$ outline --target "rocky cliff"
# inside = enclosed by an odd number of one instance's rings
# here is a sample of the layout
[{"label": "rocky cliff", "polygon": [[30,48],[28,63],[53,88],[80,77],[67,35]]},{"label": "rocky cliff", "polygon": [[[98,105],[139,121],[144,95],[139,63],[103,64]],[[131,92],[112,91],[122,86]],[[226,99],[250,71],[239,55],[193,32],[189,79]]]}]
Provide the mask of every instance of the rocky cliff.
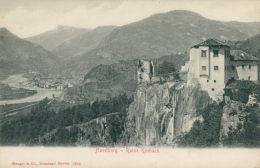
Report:
[{"label": "rocky cliff", "polygon": [[118,136],[117,132],[112,129],[116,128],[115,125],[119,123],[122,119],[119,113],[113,113],[105,115],[105,116],[94,119],[89,122],[82,124],[80,124],[74,125],[79,128],[81,133],[76,144],[78,146],[107,146],[111,145],[117,140]]},{"label": "rocky cliff", "polygon": [[154,84],[150,85],[144,84],[138,86],[137,88],[134,102],[129,106],[129,110],[125,126],[124,139],[125,145],[163,145],[167,144],[169,145],[173,144],[174,138],[182,132],[188,132],[191,128],[195,120],[203,120],[201,112],[206,106],[212,102],[207,92],[200,90],[200,86],[191,85],[189,86],[184,82],[167,82],[163,84]]},{"label": "rocky cliff", "polygon": [[245,104],[238,101],[227,101],[226,99],[226,104],[223,108],[223,112],[221,122],[221,128],[220,137],[226,136],[229,130],[230,125],[231,126],[234,128],[236,128],[238,123],[241,122],[242,122],[246,115],[245,111],[246,107]]},{"label": "rocky cliff", "polygon": [[[176,146],[176,138],[182,133],[190,131],[193,124],[196,120],[203,121],[202,112],[207,113],[208,105],[214,104],[208,93],[202,90],[199,84],[195,81],[188,84],[184,81],[169,81],[164,83],[142,84],[138,85],[135,93],[134,102],[129,106],[128,113],[125,118],[116,113],[99,118],[85,124],[77,125],[84,134],[83,139],[78,139],[77,145],[84,146],[102,145],[107,146],[113,145],[120,146],[170,146]],[[219,137],[221,139],[226,136],[230,126],[235,128],[240,121],[242,124],[246,114],[246,105],[243,103],[225,98],[225,102],[216,105],[222,109],[219,125],[221,125]],[[214,122],[211,119],[206,122]],[[214,123],[208,125],[214,125]]]},{"label": "rocky cliff", "polygon": [[[122,129],[122,116],[119,112],[107,114],[101,117],[96,118],[85,123],[77,124],[65,127],[61,129],[54,129],[50,132],[46,133],[42,136],[30,140],[25,146],[34,146],[32,145],[41,146],[58,146],[56,145],[65,146],[69,145],[76,146],[113,146],[120,136]],[[62,133],[64,135],[61,139],[59,138]],[[65,142],[67,139],[70,143],[69,144]]]},{"label": "rocky cliff", "polygon": [[[145,83],[138,85],[135,93],[134,102],[130,104],[127,113],[123,112],[110,113],[85,123],[75,124],[64,128],[59,131],[54,130],[40,138],[36,138],[31,144],[44,144],[51,145],[57,142],[63,144],[54,136],[65,132],[65,137],[70,137],[69,141],[78,146],[159,146],[200,147],[215,147],[230,144],[234,142],[227,136],[230,125],[235,129],[240,122],[243,126],[246,117],[250,115],[250,107],[259,108],[255,98],[251,98],[253,103],[244,103],[232,100],[226,95],[224,101],[219,103],[213,101],[207,92],[202,90],[199,84],[194,79],[191,83],[184,81],[179,81],[167,80],[163,82]],[[186,132],[190,132],[184,136],[179,136]],[[192,124],[197,120],[201,121],[196,124]],[[183,143],[179,143],[181,139]]]}]

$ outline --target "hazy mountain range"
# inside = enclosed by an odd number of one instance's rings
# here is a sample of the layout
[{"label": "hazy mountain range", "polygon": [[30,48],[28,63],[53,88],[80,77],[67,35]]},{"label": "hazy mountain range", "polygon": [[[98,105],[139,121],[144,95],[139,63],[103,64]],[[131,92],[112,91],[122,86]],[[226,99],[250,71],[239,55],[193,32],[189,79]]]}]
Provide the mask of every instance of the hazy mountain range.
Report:
[{"label": "hazy mountain range", "polygon": [[231,49],[242,50],[250,54],[251,54],[260,59],[260,34],[259,34],[255,36],[247,39],[248,40],[243,41],[239,41],[230,43]]},{"label": "hazy mountain range", "polygon": [[91,31],[91,29],[79,28],[64,26],[59,26],[54,30],[53,30],[43,33],[42,34],[27,38],[25,39],[27,40],[40,45],[46,49],[50,51],[65,41],[77,36],[85,33]]},{"label": "hazy mountain range", "polygon": [[[95,66],[101,64],[110,64],[118,62],[120,60],[131,60],[140,58],[145,55],[149,59],[179,53],[189,52],[190,47],[209,38],[215,38],[220,40],[243,41],[249,38],[260,34],[260,22],[251,23],[231,22],[225,22],[206,19],[200,15],[194,12],[179,10],[166,13],[156,14],[140,21],[119,27],[111,26],[107,26],[99,27],[94,30],[61,26],[56,29],[27,39],[22,41],[28,43],[28,40],[34,43],[42,46],[52,52],[52,58],[60,57],[60,61],[66,60],[66,64],[64,64],[54,71],[57,73],[79,75],[83,76]],[[31,52],[30,49],[23,51]],[[10,43],[8,45],[14,45]],[[4,43],[1,38],[2,43]]]},{"label": "hazy mountain range", "polygon": [[106,37],[102,41],[97,48],[90,53],[87,53],[82,56],[83,59],[87,57],[92,57],[96,55],[100,55],[108,59],[117,61],[119,60],[140,58],[143,54],[149,58],[153,58],[165,55],[176,54],[174,53],[189,51],[190,47],[209,38],[214,38],[222,40],[229,40],[233,41],[244,40],[260,33],[260,23],[250,23],[224,22],[216,21],[207,19],[196,13],[188,11],[177,11],[167,12],[169,13],[156,14],[138,22],[116,28]]},{"label": "hazy mountain range", "polygon": [[33,71],[41,71],[48,70],[55,67],[59,66],[60,62],[59,58],[41,46],[25,40],[18,37],[10,32],[5,28],[1,28],[0,31],[0,77],[11,74],[17,74],[27,72],[30,70]]},{"label": "hazy mountain range", "polygon": [[65,41],[53,49],[52,52],[56,54],[58,56],[62,58],[70,58],[79,56],[92,50],[96,48],[104,37],[108,35],[114,28],[117,28],[114,26],[101,26],[103,27],[99,27],[91,31],[87,32],[83,34],[78,35],[70,39]]},{"label": "hazy mountain range", "polygon": [[76,62],[79,62],[78,69],[73,69],[72,71],[81,72],[83,68],[86,72],[87,71],[93,68],[95,64],[90,65],[85,61],[95,59],[97,56],[102,58],[101,62],[116,62],[119,60],[125,60],[141,58],[144,54],[148,58],[154,58],[186,51],[189,52],[190,47],[209,38],[215,38],[221,40],[242,41],[260,33],[260,23],[250,23],[228,22],[221,22],[207,19],[196,13],[187,11],[173,11],[167,13],[157,14],[138,22],[116,28],[108,35],[107,35],[95,49],[84,54],[78,57]]}]

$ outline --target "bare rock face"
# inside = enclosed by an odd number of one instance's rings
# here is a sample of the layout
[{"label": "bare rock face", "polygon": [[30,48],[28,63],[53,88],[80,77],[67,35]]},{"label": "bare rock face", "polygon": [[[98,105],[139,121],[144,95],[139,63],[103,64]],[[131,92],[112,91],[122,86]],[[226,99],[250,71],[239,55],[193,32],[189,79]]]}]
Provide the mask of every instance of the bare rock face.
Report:
[{"label": "bare rock face", "polygon": [[258,95],[253,93],[254,94],[250,94],[249,97],[248,101],[246,105],[246,106],[251,107],[256,106],[260,107],[260,103],[257,102],[257,99]]},{"label": "bare rock face", "polygon": [[200,86],[191,85],[189,86],[184,82],[168,82],[162,85],[158,84],[149,85],[143,84],[138,86],[137,88],[134,102],[129,106],[129,112],[125,126],[125,130],[124,134],[127,145],[169,145],[173,144],[173,139],[177,136],[182,132],[188,132],[191,128],[195,120],[202,120],[201,112],[208,104],[212,102],[207,92],[200,90]]},{"label": "bare rock face", "polygon": [[224,107],[223,106],[223,111],[221,123],[221,128],[220,137],[226,136],[229,130],[230,125],[231,126],[234,128],[236,128],[238,123],[240,122],[242,123],[244,118],[246,115],[245,111],[246,107],[244,103],[237,101],[228,101]]},{"label": "bare rock face", "polygon": [[78,146],[108,146],[113,145],[116,140],[115,138],[120,137],[115,133],[117,132],[110,131],[114,128],[113,124],[117,124],[117,122],[120,122],[122,118],[119,115],[119,113],[111,113],[98,118],[92,120],[86,123],[74,125],[80,129],[81,133],[78,138],[78,140],[76,144]]},{"label": "bare rock face", "polygon": [[[238,123],[244,124],[243,123],[245,118],[247,114],[247,112],[246,108],[251,107],[259,107],[259,103],[257,102],[257,98],[255,98],[259,95],[254,94],[250,94],[248,100],[249,101],[245,104],[240,101],[229,100],[231,99],[229,97],[225,98],[225,103],[227,104],[223,107],[223,111],[221,123],[221,128],[220,137],[226,136],[228,135],[229,127],[236,128],[237,128]],[[240,90],[236,91],[239,92],[239,91]]]}]

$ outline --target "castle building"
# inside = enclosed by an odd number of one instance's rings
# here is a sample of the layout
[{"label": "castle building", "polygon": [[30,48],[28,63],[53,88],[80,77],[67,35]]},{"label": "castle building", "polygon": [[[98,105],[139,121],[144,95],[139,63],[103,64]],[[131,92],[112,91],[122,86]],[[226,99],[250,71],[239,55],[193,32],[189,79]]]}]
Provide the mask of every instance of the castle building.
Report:
[{"label": "castle building", "polygon": [[258,77],[258,69],[257,62],[259,60],[251,55],[239,50],[230,50],[230,47],[226,44],[215,39],[209,39],[192,47],[190,53],[190,59],[188,63],[181,69],[186,69],[188,72],[188,79],[187,84],[192,83],[192,79],[197,79],[200,84],[202,89],[207,91],[213,99],[221,99],[224,91],[223,90],[230,79],[242,80],[246,80],[257,81]]},{"label": "castle building", "polygon": [[137,65],[138,69],[137,71],[138,79],[138,84],[146,83],[150,83],[151,78],[154,76],[154,66],[152,61],[138,60],[138,67]]}]

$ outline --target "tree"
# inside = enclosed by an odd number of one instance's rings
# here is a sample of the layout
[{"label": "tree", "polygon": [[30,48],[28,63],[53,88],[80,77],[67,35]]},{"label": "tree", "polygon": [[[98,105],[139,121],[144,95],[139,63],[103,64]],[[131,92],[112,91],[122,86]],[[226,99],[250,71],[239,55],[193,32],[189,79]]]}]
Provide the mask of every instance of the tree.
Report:
[{"label": "tree", "polygon": [[158,74],[163,75],[167,75],[167,74],[175,72],[176,70],[173,63],[165,61],[164,61],[159,65],[158,70]]},{"label": "tree", "polygon": [[252,108],[248,108],[245,110],[248,114],[246,116],[243,124],[239,122],[236,128],[230,127],[229,128],[228,136],[223,138],[223,144],[224,146],[233,147],[260,147],[260,109],[257,107],[250,107]]},{"label": "tree", "polygon": [[178,146],[183,147],[213,147],[218,146],[219,142],[219,137],[221,120],[222,112],[222,107],[220,106],[215,102],[213,104],[209,105],[202,111],[203,121],[204,122],[196,121],[194,122],[192,127],[190,131],[187,133],[177,138],[177,140]]}]

